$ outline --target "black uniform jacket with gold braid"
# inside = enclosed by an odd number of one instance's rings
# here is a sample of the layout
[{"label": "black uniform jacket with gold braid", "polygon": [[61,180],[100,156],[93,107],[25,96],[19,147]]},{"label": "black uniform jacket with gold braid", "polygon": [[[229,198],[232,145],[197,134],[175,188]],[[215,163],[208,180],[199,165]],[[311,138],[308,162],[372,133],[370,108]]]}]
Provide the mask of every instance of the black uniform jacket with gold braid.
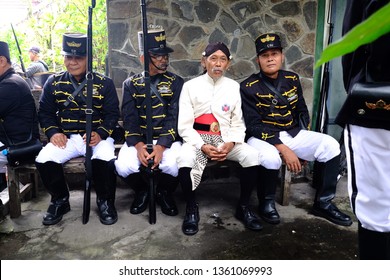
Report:
[{"label": "black uniform jacket with gold braid", "polygon": [[15,72],[14,68],[10,68],[0,76],[0,120],[4,128],[0,128],[0,140],[4,145],[8,145],[7,136],[13,144],[24,142],[30,137],[32,131],[32,139],[39,139],[39,134],[38,121],[35,103],[29,87],[25,80]]},{"label": "black uniform jacket with gold braid", "polygon": [[[182,87],[184,82],[182,78],[170,72],[166,72],[162,74],[151,76],[151,83],[155,83],[156,79],[159,81],[156,88],[164,102],[159,99],[151,89],[153,135],[153,139],[157,140],[157,144],[169,148],[174,141],[180,140],[177,130],[178,110],[178,102]],[[128,146],[133,146],[140,142],[146,143],[146,132],[147,127],[146,122],[146,96],[144,78],[143,72],[126,79],[123,84],[123,102],[122,106],[123,124],[125,131],[126,142]]]},{"label": "black uniform jacket with gold braid", "polygon": [[[75,90],[74,86],[79,86],[83,81],[76,82],[74,78],[67,72],[63,72],[52,76],[45,83],[39,105],[39,110],[38,115],[41,127],[49,139],[54,134],[59,132],[63,133],[69,137],[72,134],[84,134],[86,129],[86,85],[68,106],[65,106],[66,102]],[[113,81],[109,78],[94,72],[93,85],[93,101],[92,130],[97,132],[103,140],[110,136],[118,121],[120,115],[119,110],[119,103],[117,93]]]},{"label": "black uniform jacket with gold braid", "polygon": [[[297,74],[289,71],[279,70],[278,78],[275,80],[268,78],[263,74],[261,75],[277,88],[284,98],[284,100],[280,100],[264,83],[259,74],[253,74],[248,78],[240,83],[240,89],[242,101],[243,116],[245,121],[247,138],[251,137],[255,137],[273,144],[278,144],[282,143],[279,137],[279,131],[286,131],[294,137],[300,132],[298,115],[302,113],[308,124],[310,118],[303,95],[299,77]],[[288,101],[290,106],[286,105]]]}]

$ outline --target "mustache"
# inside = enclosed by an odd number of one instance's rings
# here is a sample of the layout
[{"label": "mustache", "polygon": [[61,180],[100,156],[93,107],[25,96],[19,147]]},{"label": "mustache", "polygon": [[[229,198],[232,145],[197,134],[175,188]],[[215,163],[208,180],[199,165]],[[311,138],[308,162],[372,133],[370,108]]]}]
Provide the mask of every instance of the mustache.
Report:
[{"label": "mustache", "polygon": [[168,69],[169,63],[163,63],[161,64],[157,65],[159,66],[155,65],[156,69],[157,68],[161,70],[165,70],[167,67]]},{"label": "mustache", "polygon": [[224,72],[224,69],[220,67],[216,67],[212,68],[212,70],[213,72],[218,71]]}]

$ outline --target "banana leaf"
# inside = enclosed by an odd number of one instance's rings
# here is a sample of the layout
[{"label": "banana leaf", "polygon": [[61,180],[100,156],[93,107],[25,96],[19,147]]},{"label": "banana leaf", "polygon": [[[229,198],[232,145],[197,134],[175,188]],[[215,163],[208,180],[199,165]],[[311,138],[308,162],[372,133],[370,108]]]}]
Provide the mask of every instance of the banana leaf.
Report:
[{"label": "banana leaf", "polygon": [[337,57],[350,53],[354,51],[359,47],[366,44],[370,43],[374,41],[383,35],[390,32],[390,3],[383,7],[373,14],[363,22],[357,25],[347,33],[341,38],[328,46],[324,49],[320,57],[315,64],[315,68],[319,67],[323,64]]}]

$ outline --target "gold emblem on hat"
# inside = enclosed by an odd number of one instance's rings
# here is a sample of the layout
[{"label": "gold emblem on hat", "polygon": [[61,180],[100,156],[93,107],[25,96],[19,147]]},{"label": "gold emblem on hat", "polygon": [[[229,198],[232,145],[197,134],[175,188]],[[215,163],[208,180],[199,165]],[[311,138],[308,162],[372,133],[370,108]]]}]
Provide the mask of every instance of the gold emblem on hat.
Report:
[{"label": "gold emblem on hat", "polygon": [[379,100],[375,103],[373,103],[365,102],[366,106],[370,109],[379,109],[390,110],[390,104],[386,104],[386,103],[383,99]]},{"label": "gold emblem on hat", "polygon": [[167,40],[166,39],[166,36],[161,33],[159,36],[155,36],[155,40],[158,42]]},{"label": "gold emblem on hat", "polygon": [[77,47],[77,48],[81,46],[81,43],[77,43],[73,41],[74,42],[66,42],[66,44],[70,47]]},{"label": "gold emblem on hat", "polygon": [[274,41],[275,40],[275,36],[269,36],[269,34],[266,34],[268,35],[264,38],[262,38],[260,39],[262,43],[264,43],[270,41]]}]

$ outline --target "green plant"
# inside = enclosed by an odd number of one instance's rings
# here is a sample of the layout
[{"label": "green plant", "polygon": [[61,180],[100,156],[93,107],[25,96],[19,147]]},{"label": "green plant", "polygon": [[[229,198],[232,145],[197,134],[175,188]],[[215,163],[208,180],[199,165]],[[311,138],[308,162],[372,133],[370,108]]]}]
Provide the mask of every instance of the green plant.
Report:
[{"label": "green plant", "polygon": [[[67,32],[76,32],[87,33],[88,15],[88,8],[91,4],[91,0],[53,0],[47,1],[46,5],[41,7],[39,11],[34,11],[32,6],[29,7],[28,18],[23,22],[14,26],[15,31],[21,48],[23,61],[26,67],[30,64],[27,49],[32,45],[37,45],[41,47],[44,59],[49,66],[50,70],[57,72],[63,70],[63,58],[60,52],[62,48],[62,35]],[[95,8],[93,10],[93,67],[94,71],[104,73],[105,69],[105,59],[108,48],[107,34],[106,5],[106,0],[97,0]],[[0,34],[0,39],[9,43],[12,60],[20,65],[19,55],[10,24],[9,29]],[[31,0],[25,3],[31,4]]]},{"label": "green plant", "polygon": [[381,36],[385,34],[390,32],[390,3],[389,3],[376,12],[364,21],[356,26],[337,41],[331,44],[323,50],[322,54],[318,60],[315,65],[316,68],[329,61],[335,58],[352,52],[361,46],[369,43],[374,41]]}]

